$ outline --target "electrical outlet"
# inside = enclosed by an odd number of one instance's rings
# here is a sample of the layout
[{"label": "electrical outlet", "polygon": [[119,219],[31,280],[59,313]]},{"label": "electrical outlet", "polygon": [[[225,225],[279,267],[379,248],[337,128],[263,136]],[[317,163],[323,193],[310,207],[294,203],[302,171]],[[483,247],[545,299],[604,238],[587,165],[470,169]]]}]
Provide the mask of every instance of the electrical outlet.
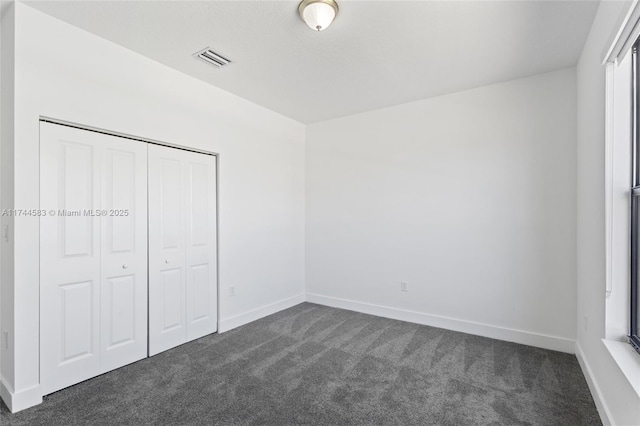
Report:
[{"label": "electrical outlet", "polygon": [[400,285],[400,290],[404,292],[407,292],[408,290],[408,286],[406,282],[401,282]]},{"label": "electrical outlet", "polygon": [[235,286],[230,286],[228,292],[229,292],[229,296],[233,297],[234,295],[235,297]]}]

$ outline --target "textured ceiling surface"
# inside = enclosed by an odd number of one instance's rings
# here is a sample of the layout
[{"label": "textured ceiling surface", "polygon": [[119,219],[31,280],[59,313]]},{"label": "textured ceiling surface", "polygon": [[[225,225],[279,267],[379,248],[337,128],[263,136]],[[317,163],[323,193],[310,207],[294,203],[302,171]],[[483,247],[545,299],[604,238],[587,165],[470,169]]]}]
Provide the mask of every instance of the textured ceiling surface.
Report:
[{"label": "textured ceiling surface", "polygon": [[[340,12],[333,25],[323,32],[313,32],[297,17],[297,1],[237,1],[28,1],[28,5],[185,73],[304,123],[310,123],[555,70],[576,65],[598,6],[597,1],[375,1],[339,0]],[[208,46],[234,62],[218,70],[196,59],[191,55]]]}]

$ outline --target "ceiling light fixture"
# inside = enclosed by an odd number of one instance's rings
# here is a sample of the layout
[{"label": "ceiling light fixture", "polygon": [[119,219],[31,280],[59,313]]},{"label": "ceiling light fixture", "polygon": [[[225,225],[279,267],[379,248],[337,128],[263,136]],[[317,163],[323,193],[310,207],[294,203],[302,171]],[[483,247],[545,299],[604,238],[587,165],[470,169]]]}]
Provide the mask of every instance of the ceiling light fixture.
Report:
[{"label": "ceiling light fixture", "polygon": [[298,7],[298,12],[302,20],[312,29],[317,31],[321,31],[329,27],[337,15],[339,9],[335,0],[303,0]]}]

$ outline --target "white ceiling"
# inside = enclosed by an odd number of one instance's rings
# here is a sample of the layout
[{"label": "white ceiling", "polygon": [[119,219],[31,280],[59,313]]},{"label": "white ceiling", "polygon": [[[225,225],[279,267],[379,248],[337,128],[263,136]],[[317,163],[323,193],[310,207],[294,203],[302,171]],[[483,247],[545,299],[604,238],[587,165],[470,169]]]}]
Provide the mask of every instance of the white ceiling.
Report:
[{"label": "white ceiling", "polygon": [[[183,72],[304,123],[311,123],[572,66],[577,62],[598,6],[598,1],[373,1],[339,0],[340,13],[331,27],[320,33],[311,31],[297,16],[297,1],[237,1],[29,1],[31,6]],[[217,69],[193,58],[192,54],[208,46],[232,60],[232,65]]]}]

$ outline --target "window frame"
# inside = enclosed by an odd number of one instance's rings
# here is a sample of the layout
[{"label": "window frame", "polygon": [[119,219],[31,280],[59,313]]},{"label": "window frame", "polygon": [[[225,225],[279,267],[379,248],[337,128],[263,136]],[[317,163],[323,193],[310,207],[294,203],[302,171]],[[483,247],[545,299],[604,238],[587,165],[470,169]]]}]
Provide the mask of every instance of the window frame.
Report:
[{"label": "window frame", "polygon": [[639,286],[640,272],[639,268],[640,244],[640,155],[640,107],[639,103],[640,99],[640,59],[638,50],[640,46],[640,39],[634,43],[632,50],[632,142],[632,169],[630,199],[631,210],[630,237],[631,264],[630,295],[629,342],[640,354],[639,317],[640,304],[639,295]]}]

